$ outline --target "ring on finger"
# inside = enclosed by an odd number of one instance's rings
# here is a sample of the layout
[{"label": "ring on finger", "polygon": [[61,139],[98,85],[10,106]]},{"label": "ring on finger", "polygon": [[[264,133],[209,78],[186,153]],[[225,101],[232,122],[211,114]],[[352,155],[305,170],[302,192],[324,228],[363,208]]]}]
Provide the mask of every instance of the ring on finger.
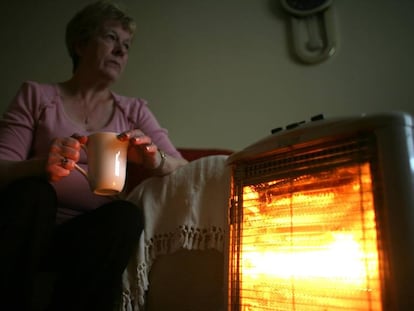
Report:
[{"label": "ring on finger", "polygon": [[65,158],[64,156],[61,160],[61,165],[64,169],[66,165],[69,161],[66,157]]}]

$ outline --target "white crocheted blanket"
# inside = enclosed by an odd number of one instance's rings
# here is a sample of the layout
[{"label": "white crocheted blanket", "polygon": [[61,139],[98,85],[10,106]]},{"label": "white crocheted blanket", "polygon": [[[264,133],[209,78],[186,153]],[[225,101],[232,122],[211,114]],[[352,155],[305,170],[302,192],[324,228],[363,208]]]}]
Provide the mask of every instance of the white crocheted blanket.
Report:
[{"label": "white crocheted blanket", "polygon": [[230,191],[230,169],[226,163],[227,156],[218,155],[205,157],[191,162],[168,176],[151,178],[146,180],[139,185],[127,196],[128,200],[143,208],[145,217],[145,226],[136,252],[123,275],[123,293],[121,311],[138,311],[143,308],[145,291],[149,288],[148,276],[153,262],[159,255],[171,253],[181,248],[193,250],[214,249],[223,251],[225,233],[227,226],[227,214]]}]

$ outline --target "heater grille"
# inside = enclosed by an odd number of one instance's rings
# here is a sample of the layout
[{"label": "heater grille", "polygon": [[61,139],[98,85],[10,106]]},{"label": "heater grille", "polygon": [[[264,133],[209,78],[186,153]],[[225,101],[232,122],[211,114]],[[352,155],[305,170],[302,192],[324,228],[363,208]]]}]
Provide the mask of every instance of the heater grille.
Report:
[{"label": "heater grille", "polygon": [[378,241],[375,206],[376,177],[373,169],[377,162],[375,136],[368,134],[309,143],[278,150],[233,165],[233,182],[230,218],[229,273],[229,310],[236,311],[295,310],[382,310],[382,285],[381,278],[384,273],[380,259],[380,246]]}]

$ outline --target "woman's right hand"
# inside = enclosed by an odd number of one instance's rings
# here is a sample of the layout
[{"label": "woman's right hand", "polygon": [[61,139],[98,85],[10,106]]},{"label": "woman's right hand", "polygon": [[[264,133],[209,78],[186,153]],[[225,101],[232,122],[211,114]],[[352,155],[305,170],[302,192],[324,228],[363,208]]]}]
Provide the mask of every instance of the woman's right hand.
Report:
[{"label": "woman's right hand", "polygon": [[86,137],[73,135],[72,137],[56,138],[53,141],[50,147],[47,161],[46,166],[46,171],[48,178],[48,180],[53,182],[58,181],[64,177],[68,176],[75,167],[75,163],[79,160],[80,155],[81,145],[85,143],[87,139]]}]

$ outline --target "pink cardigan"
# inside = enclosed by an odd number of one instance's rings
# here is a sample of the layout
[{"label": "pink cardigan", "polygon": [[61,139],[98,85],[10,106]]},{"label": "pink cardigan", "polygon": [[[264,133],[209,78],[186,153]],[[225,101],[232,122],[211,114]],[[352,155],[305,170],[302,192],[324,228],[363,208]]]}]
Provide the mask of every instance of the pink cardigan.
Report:
[{"label": "pink cardigan", "polygon": [[[22,160],[35,158],[46,157],[52,140],[56,137],[65,137],[76,133],[87,136],[91,133],[78,128],[65,114],[57,84],[42,84],[30,81],[23,84],[0,122],[0,159],[15,160]],[[127,130],[138,128],[152,138],[153,142],[169,155],[176,157],[182,157],[169,139],[167,130],[161,127],[143,99],[124,97],[112,92],[115,102],[115,110],[111,120],[101,131],[123,132]],[[75,170],[69,176],[53,184],[57,192],[59,202],[58,217],[58,223],[89,210],[97,207],[111,198],[97,196],[92,193],[86,180],[80,173]],[[86,166],[86,157],[82,152],[79,164],[84,167]]]}]

